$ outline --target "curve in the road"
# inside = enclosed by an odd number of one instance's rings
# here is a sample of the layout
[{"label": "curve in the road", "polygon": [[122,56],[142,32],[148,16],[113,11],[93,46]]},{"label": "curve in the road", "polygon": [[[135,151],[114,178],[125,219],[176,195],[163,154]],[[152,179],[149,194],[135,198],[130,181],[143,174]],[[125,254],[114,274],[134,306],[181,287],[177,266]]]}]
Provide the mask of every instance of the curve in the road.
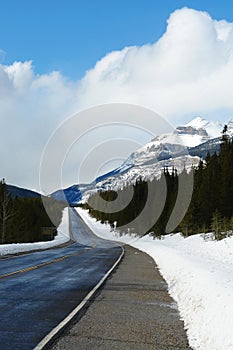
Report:
[{"label": "curve in the road", "polygon": [[100,239],[91,232],[73,208],[70,212],[70,226],[73,238],[78,242],[68,247],[23,255],[16,258],[2,260],[0,268],[0,310],[1,314],[0,325],[0,346],[1,350],[41,349],[74,317],[100,286],[120,260],[123,255],[123,248],[115,243]]}]

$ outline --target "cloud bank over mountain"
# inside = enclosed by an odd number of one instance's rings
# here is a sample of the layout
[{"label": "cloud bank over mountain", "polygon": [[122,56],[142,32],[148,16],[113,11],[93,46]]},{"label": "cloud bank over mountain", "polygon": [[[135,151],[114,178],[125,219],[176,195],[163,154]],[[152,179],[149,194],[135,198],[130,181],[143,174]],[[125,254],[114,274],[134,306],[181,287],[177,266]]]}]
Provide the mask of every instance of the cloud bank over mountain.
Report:
[{"label": "cloud bank over mountain", "polygon": [[139,47],[127,47],[119,51],[111,52],[104,57],[78,81],[74,82],[57,72],[41,75],[35,74],[32,61],[16,62],[11,65],[0,64],[0,107],[1,129],[1,172],[0,177],[5,177],[10,182],[26,186],[38,188],[38,172],[40,159],[43,148],[49,136],[57,125],[70,115],[82,109],[99,104],[113,102],[123,102],[141,105],[152,109],[164,115],[174,125],[187,122],[189,117],[199,114],[212,119],[220,118],[229,119],[233,114],[233,23],[213,20],[207,13],[185,8],[173,12],[168,20],[166,31],[157,42]]},{"label": "cloud bank over mountain", "polygon": [[110,53],[98,62],[95,67],[86,74],[81,83],[81,101],[84,106],[90,101],[94,103],[117,100],[138,103],[162,113],[172,121],[179,121],[181,115],[200,112],[204,113],[233,107],[232,93],[233,81],[233,24],[225,21],[215,21],[206,13],[185,8],[176,11],[170,16],[165,34],[155,44],[148,44],[141,47],[131,47],[115,52]]}]

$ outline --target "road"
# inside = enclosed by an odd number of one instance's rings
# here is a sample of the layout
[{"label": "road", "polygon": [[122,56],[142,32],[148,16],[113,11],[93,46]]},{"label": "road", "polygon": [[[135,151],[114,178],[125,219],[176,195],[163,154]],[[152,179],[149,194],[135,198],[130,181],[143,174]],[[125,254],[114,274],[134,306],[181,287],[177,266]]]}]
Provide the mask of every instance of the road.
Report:
[{"label": "road", "polygon": [[76,242],[68,247],[47,250],[1,260],[0,273],[0,350],[21,350],[34,349],[42,339],[74,310],[110,269],[122,254],[122,248],[115,243],[103,240],[95,236],[85,224],[74,210],[70,210],[70,218],[72,235]]},{"label": "road", "polygon": [[148,255],[126,244],[124,258],[122,262],[111,276],[107,280],[104,286],[96,296],[92,302],[91,307],[87,308],[81,319],[70,324],[61,335],[48,349],[53,350],[153,350],[191,350],[188,344],[187,337],[184,328],[184,323],[180,320],[180,316],[177,305],[168,293],[168,287],[166,282],[160,274],[154,260]]}]

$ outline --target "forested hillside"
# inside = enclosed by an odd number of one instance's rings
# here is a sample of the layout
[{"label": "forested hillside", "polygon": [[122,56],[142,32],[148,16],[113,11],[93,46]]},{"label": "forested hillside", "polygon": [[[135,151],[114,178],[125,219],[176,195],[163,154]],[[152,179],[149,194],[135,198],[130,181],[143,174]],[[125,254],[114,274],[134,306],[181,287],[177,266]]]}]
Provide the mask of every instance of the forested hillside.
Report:
[{"label": "forested hillside", "polygon": [[[156,237],[166,233],[165,228],[177,198],[179,176],[194,176],[194,185],[191,203],[182,221],[176,229],[176,231],[182,231],[185,236],[203,232],[213,231],[216,239],[220,239],[226,235],[231,234],[233,229],[233,142],[227,133],[227,127],[225,126],[223,131],[219,154],[215,153],[211,156],[208,152],[206,159],[200,161],[198,167],[193,168],[192,174],[185,174],[185,169],[183,174],[178,175],[175,169],[170,171],[164,167],[164,174],[167,186],[167,196],[163,211],[159,218],[148,231],[153,233]],[[105,208],[100,210],[100,199],[99,194],[95,194],[90,197],[88,203],[83,206],[88,210],[92,216],[103,222],[108,221],[113,227],[115,221],[118,228],[126,224],[129,230],[139,233],[142,229],[143,222],[138,222],[137,226],[130,224],[139,214],[142,211],[147,199],[148,183],[140,179],[136,184],[131,186],[134,192],[134,196],[127,207],[121,211],[112,213],[108,213],[108,208],[109,204],[118,195],[124,194],[127,198],[127,190],[130,194],[130,188],[126,187],[118,192],[110,191],[101,192],[100,195],[105,201]],[[147,213],[153,221],[153,217],[159,204],[155,199]],[[161,180],[153,180],[150,186],[159,189]]]},{"label": "forested hillside", "polygon": [[62,215],[63,204],[56,201],[50,198],[46,199],[49,205],[56,214],[56,226],[52,223],[45,210],[41,198],[34,198],[11,196],[6,185],[4,179],[0,183],[0,244],[9,243],[21,243],[34,242],[48,240],[52,240],[56,234],[56,228],[60,223]]}]

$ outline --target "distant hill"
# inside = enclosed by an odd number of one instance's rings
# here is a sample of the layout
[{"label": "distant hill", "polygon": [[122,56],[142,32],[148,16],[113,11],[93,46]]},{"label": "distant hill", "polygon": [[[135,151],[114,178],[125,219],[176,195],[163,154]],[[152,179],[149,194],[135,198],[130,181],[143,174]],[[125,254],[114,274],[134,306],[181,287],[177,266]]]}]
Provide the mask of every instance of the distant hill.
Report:
[{"label": "distant hill", "polygon": [[42,196],[38,193],[34,191],[19,187],[12,185],[7,184],[7,189],[10,194],[11,194],[12,198],[18,197],[21,198],[38,198]]}]

